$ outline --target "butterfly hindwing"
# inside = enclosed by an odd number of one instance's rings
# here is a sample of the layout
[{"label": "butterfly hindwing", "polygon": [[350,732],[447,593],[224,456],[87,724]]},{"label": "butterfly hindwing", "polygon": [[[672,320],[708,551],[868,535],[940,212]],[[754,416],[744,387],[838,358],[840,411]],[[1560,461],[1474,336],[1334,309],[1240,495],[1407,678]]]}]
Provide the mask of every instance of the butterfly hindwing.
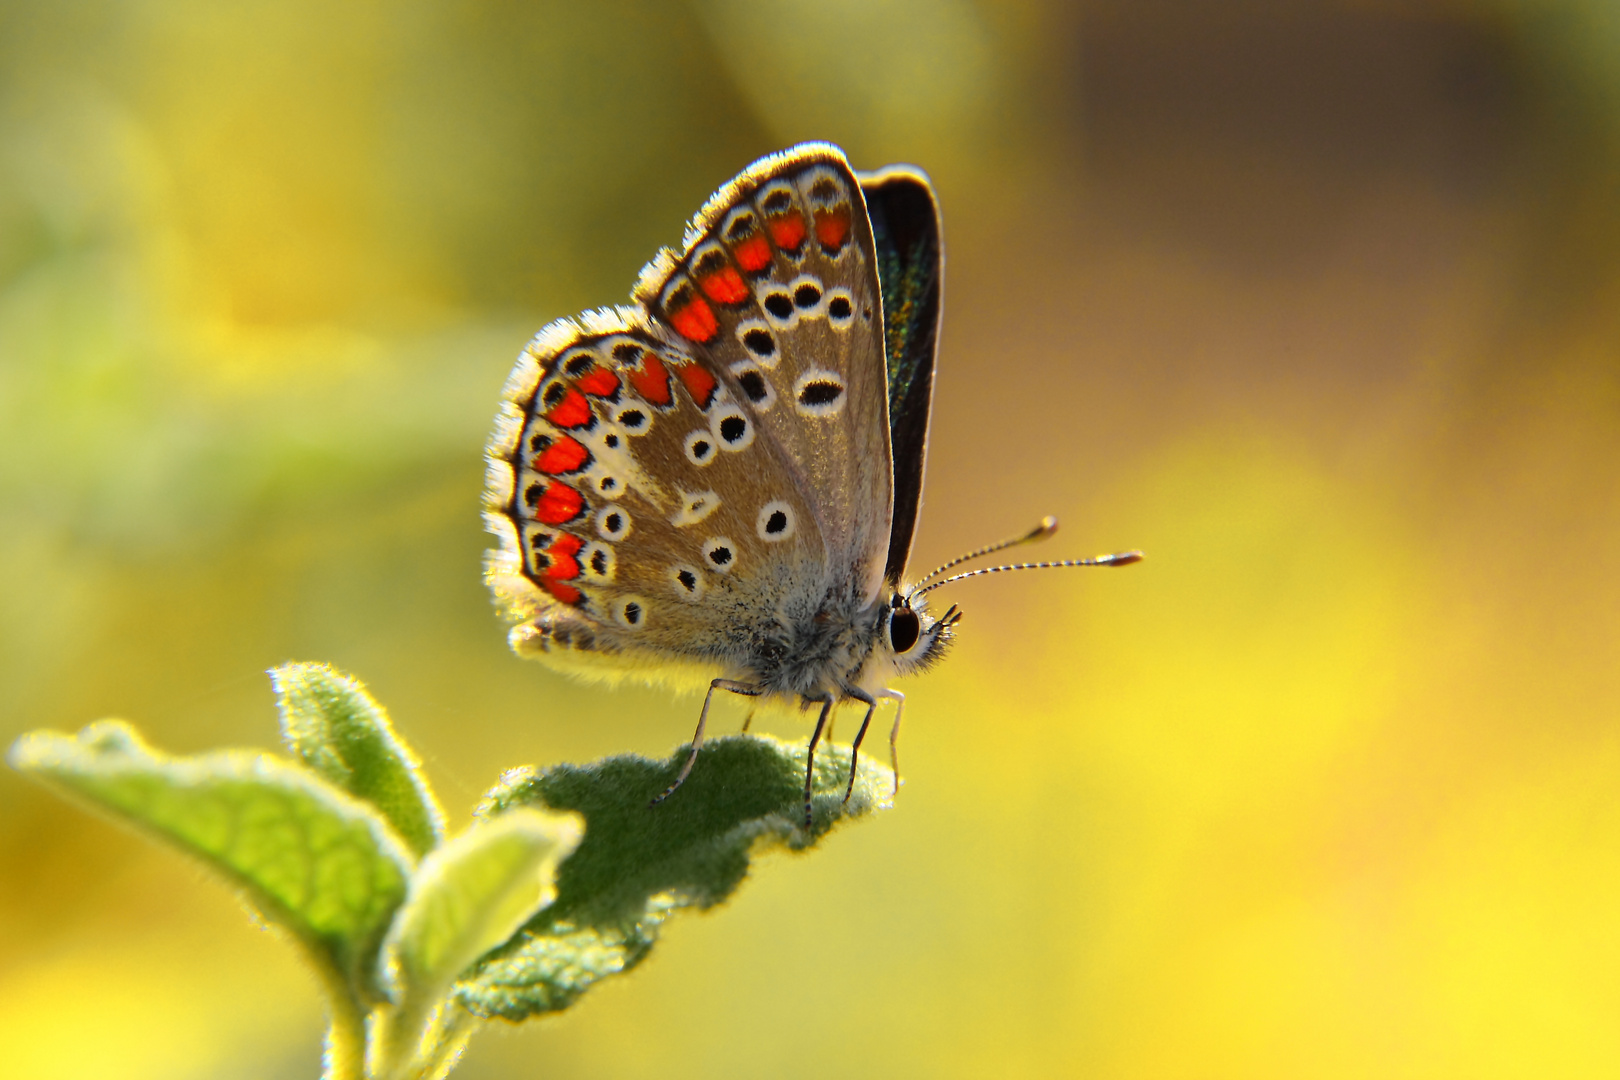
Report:
[{"label": "butterfly hindwing", "polygon": [[[734,640],[761,617],[759,595],[744,584],[760,574],[780,576],[796,565],[817,565],[822,545],[814,518],[779,451],[767,442],[727,442],[728,420],[738,414],[732,394],[698,358],[675,342],[640,309],[622,308],[552,323],[529,344],[507,384],[492,445],[485,517],[503,544],[491,557],[489,581],[519,624],[512,639],[521,652],[545,652],[552,661],[573,659],[587,670],[719,665],[747,643]],[[757,506],[741,493],[769,493]]]}]

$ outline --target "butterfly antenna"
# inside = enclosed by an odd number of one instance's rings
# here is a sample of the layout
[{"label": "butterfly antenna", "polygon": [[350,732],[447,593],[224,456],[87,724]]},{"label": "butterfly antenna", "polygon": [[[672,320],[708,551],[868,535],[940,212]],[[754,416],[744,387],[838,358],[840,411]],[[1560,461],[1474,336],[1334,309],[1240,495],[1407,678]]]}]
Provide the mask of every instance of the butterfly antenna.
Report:
[{"label": "butterfly antenna", "polygon": [[[1056,516],[1044,516],[1035,528],[1024,534],[981,548],[948,561],[917,581],[916,586],[920,586],[942,573],[969,561],[1012,547],[1045,539],[1053,535],[1059,526]],[[915,585],[910,595],[918,595],[918,591]]]},{"label": "butterfly antenna", "polygon": [[973,577],[1002,572],[1035,569],[1089,566],[1122,566],[1141,561],[1144,557],[1143,552],[1135,550],[1083,559],[1005,565],[969,571],[940,580],[912,592],[911,597],[920,596],[941,586]]}]

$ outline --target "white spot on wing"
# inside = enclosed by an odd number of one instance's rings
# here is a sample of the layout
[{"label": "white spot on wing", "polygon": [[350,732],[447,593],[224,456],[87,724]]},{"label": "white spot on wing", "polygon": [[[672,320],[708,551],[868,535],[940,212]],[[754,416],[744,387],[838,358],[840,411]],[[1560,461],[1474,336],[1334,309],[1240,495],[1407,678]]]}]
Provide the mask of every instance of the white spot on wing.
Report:
[{"label": "white spot on wing", "polygon": [[[811,274],[800,274],[785,286],[794,305],[798,318],[807,319],[824,317],[826,311],[827,293],[820,279]],[[800,301],[814,296],[813,302],[807,304]]]},{"label": "white spot on wing", "polygon": [[769,327],[781,331],[791,330],[797,323],[800,315],[798,308],[794,306],[791,291],[780,283],[773,281],[766,281],[759,287],[758,298]]},{"label": "white spot on wing", "polygon": [[738,562],[738,548],[727,536],[709,538],[702,546],[704,562],[712,569],[721,573],[728,573]]},{"label": "white spot on wing", "polygon": [[652,425],[652,414],[650,408],[637,402],[620,406],[615,416],[615,423],[629,435],[641,435],[649,431]]},{"label": "white spot on wing", "polygon": [[612,610],[614,621],[623,628],[629,630],[639,630],[645,627],[649,615],[647,602],[639,596],[631,595],[622,597],[614,601]]},{"label": "white spot on wing", "polygon": [[760,509],[756,522],[756,533],[760,539],[766,542],[779,542],[790,538],[796,531],[796,516],[791,506],[783,500],[773,500]]},{"label": "white spot on wing", "polygon": [[620,541],[630,534],[631,526],[631,518],[627,511],[619,507],[610,505],[601,509],[596,515],[595,521],[598,534],[608,541]]},{"label": "white spot on wing", "polygon": [[842,411],[847,397],[847,392],[843,378],[839,373],[830,370],[813,368],[802,373],[796,381],[793,390],[795,408],[801,415],[822,419],[835,417]]},{"label": "white spot on wing", "polygon": [[720,507],[721,499],[714,491],[710,490],[698,493],[681,492],[681,507],[670,520],[675,527],[683,527],[695,524],[704,520]]},{"label": "white spot on wing", "polygon": [[616,569],[616,559],[613,547],[604,543],[593,541],[586,544],[576,557],[581,567],[583,575],[589,580],[610,582],[614,580]]},{"label": "white spot on wing", "polygon": [[706,592],[706,585],[703,572],[695,567],[685,564],[677,564],[669,568],[669,577],[676,594],[680,599],[690,602],[700,601]]},{"label": "white spot on wing", "polygon": [[700,429],[691,433],[686,437],[684,448],[686,458],[695,465],[706,466],[715,459],[717,438],[709,429]]},{"label": "white spot on wing", "polygon": [[734,331],[737,339],[762,368],[769,370],[775,368],[781,357],[781,351],[770,328],[764,320],[756,319],[747,319],[739,323]]},{"label": "white spot on wing", "polygon": [[731,452],[739,452],[753,444],[755,433],[753,424],[737,405],[728,404],[720,408],[716,409],[711,419],[712,431],[720,447]]},{"label": "white spot on wing", "polygon": [[[840,331],[846,330],[853,324],[855,308],[853,295],[848,288],[838,287],[829,291],[825,298],[825,308],[829,325]],[[837,313],[842,310],[842,315]]]}]

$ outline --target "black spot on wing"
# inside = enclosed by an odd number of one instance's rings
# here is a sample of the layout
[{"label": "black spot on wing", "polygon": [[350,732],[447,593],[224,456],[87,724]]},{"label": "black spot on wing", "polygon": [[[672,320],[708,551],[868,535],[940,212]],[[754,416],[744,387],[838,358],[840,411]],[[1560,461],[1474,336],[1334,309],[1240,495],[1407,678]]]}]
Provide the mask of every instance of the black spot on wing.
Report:
[{"label": "black spot on wing", "polygon": [[743,342],[746,348],[755,355],[762,358],[772,357],[776,351],[776,346],[772,335],[764,329],[756,328],[748,331],[743,335]]},{"label": "black spot on wing", "polygon": [[844,392],[844,387],[837,383],[825,381],[811,381],[803,387],[799,395],[799,400],[802,405],[811,407],[828,405],[836,402]]}]

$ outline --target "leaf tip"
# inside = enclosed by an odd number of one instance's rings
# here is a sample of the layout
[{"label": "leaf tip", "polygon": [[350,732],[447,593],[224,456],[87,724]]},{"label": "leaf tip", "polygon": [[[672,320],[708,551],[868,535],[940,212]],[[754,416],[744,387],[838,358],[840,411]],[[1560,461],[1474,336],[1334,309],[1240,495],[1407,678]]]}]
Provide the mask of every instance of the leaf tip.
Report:
[{"label": "leaf tip", "polygon": [[7,753],[7,761],[15,769],[25,772],[48,772],[60,769],[70,764],[81,765],[105,759],[151,756],[151,750],[129,723],[114,718],[89,723],[75,735],[46,729],[25,733],[17,738]]}]

